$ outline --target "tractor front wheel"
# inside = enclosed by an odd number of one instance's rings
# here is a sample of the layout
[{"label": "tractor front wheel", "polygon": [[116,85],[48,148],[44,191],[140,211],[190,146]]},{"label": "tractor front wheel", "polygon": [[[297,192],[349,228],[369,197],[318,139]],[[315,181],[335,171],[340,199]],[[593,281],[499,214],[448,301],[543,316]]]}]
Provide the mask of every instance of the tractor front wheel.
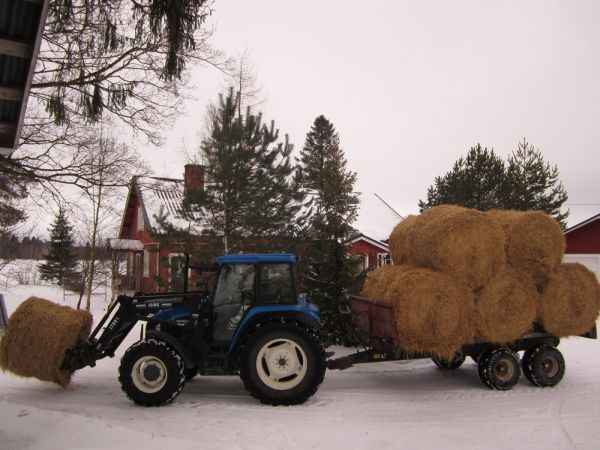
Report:
[{"label": "tractor front wheel", "polygon": [[259,329],[251,335],[241,351],[240,360],[240,376],[246,388],[252,395],[263,403],[273,405],[289,405],[302,403],[315,393],[324,379],[325,369],[325,358],[322,346],[316,337],[308,331],[298,326],[291,324],[282,323],[267,326]]},{"label": "tractor front wheel", "polygon": [[133,344],[123,355],[119,369],[119,379],[122,389],[130,399],[138,405],[147,406],[157,406],[169,403],[177,397],[183,388],[186,380],[185,365],[180,355],[165,342],[153,339],[149,339]]}]

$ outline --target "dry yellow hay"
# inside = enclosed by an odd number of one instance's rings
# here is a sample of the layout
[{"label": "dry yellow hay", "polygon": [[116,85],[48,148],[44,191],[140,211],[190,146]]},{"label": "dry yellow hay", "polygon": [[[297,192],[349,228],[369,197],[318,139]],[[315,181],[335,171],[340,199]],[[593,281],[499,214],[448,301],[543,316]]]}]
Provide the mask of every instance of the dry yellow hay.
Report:
[{"label": "dry yellow hay", "polygon": [[541,295],[539,308],[541,323],[548,332],[561,337],[585,333],[593,327],[598,317],[600,305],[600,287],[595,275],[584,266],[577,263],[565,263],[560,265],[555,269]]},{"label": "dry yellow hay", "polygon": [[392,282],[395,279],[401,274],[415,268],[407,265],[400,266],[392,265],[386,265],[369,272],[363,286],[361,295],[366,298],[382,301],[385,301],[385,293]]},{"label": "dry yellow hay", "polygon": [[481,212],[474,210],[451,205],[442,205],[430,209],[419,216],[415,223],[412,237],[411,260],[415,265],[441,271],[474,290],[480,288],[497,273],[505,268],[505,241],[504,234],[500,226],[488,216]]},{"label": "dry yellow hay", "polygon": [[410,252],[413,229],[418,217],[414,215],[409,215],[397,225],[392,232],[389,239],[389,249],[392,260],[395,265],[410,264]]},{"label": "dry yellow hay", "polygon": [[536,318],[539,293],[532,278],[525,274],[512,269],[507,269],[489,281],[475,298],[476,316],[476,333],[478,340],[493,343],[503,344],[514,340],[531,329]]},{"label": "dry yellow hay", "polygon": [[485,213],[502,226],[505,233],[506,239],[506,256],[507,262],[511,267],[529,274],[541,289],[546,284],[552,271],[560,264],[564,253],[565,245],[564,235],[557,221],[542,211],[501,211],[496,210]]},{"label": "dry yellow hay", "polygon": [[51,381],[65,387],[70,383],[72,372],[59,370],[67,349],[86,340],[90,333],[92,322],[92,316],[88,312],[58,305],[48,300],[31,297],[22,303],[9,318],[9,327],[5,336],[0,342],[0,366],[5,370],[24,377],[34,377],[44,381]]},{"label": "dry yellow hay", "polygon": [[450,359],[461,349],[462,345],[472,340],[474,335],[474,326],[473,322],[474,304],[471,292],[445,275],[428,269],[418,268],[399,274],[392,282],[385,294],[386,301],[395,306],[395,324],[398,332],[399,344],[408,353],[429,353],[445,359]]}]

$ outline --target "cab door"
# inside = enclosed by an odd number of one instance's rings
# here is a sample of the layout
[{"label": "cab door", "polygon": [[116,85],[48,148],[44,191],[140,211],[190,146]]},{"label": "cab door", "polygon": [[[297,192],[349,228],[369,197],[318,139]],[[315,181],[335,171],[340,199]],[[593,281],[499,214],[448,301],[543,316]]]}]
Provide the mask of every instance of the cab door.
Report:
[{"label": "cab door", "polygon": [[235,332],[245,313],[254,303],[256,290],[255,283],[255,268],[254,264],[224,264],[220,269],[213,299],[213,341],[218,344],[225,344],[231,341]]}]

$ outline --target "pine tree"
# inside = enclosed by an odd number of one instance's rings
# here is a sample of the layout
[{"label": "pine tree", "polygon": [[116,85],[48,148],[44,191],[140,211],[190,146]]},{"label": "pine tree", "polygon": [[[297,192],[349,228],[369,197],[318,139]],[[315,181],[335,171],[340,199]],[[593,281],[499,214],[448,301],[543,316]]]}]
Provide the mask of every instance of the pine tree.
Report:
[{"label": "pine tree", "polygon": [[320,308],[325,331],[334,342],[346,343],[350,341],[348,316],[342,313],[349,308],[349,292],[353,289],[357,279],[356,264],[349,254],[347,246],[349,240],[355,232],[351,225],[356,218],[358,207],[358,198],[353,189],[357,174],[347,170],[343,151],[340,147],[339,137],[332,123],[323,116],[319,116],[315,120],[307,136],[301,155],[300,162],[303,173],[303,187],[313,193],[310,205],[312,212],[308,227],[309,242],[305,257],[302,283],[304,288],[310,292],[311,298]]},{"label": "pine tree", "polygon": [[491,150],[483,148],[478,144],[471,148],[466,157],[461,157],[454,165],[452,170],[441,177],[435,177],[434,185],[429,187],[426,202],[419,201],[420,212],[438,204],[455,204],[484,211],[496,208],[504,209],[507,185],[505,162]]},{"label": "pine tree", "polygon": [[562,214],[561,207],[568,198],[567,194],[562,183],[559,179],[559,174],[557,166],[551,167],[544,159],[540,152],[532,146],[525,139],[518,143],[518,149],[509,156],[507,170],[507,178],[510,188],[507,194],[507,206],[517,210],[541,210],[554,217],[565,228],[569,210]]},{"label": "pine tree", "polygon": [[74,243],[72,235],[72,228],[69,224],[62,208],[61,207],[50,230],[50,238],[48,252],[44,262],[39,266],[39,270],[42,280],[51,281],[56,281],[59,286],[64,286],[70,282],[75,280],[77,276],[77,261],[74,249]]},{"label": "pine tree", "polygon": [[284,142],[279,142],[279,133],[272,121],[270,126],[263,124],[261,113],[253,114],[249,107],[242,115],[238,109],[238,95],[231,88],[227,96],[220,96],[220,104],[212,110],[209,134],[202,141],[201,152],[205,165],[207,185],[203,192],[190,192],[185,201],[186,208],[198,217],[208,233],[222,237],[222,252],[227,253],[241,251],[289,250],[288,238],[295,236],[303,218],[300,211],[304,197],[296,167],[292,163],[290,157],[293,147],[285,136]]}]

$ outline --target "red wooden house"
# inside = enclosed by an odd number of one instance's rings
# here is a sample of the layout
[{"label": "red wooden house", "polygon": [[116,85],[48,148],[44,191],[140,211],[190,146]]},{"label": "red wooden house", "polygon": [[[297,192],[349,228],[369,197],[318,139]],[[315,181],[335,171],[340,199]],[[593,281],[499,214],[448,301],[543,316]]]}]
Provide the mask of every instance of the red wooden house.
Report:
[{"label": "red wooden house", "polygon": [[[134,177],[131,181],[118,239],[111,239],[111,245],[114,250],[123,253],[127,268],[116,290],[123,292],[156,292],[181,289],[182,277],[180,271],[181,263],[184,255],[161,242],[157,237],[158,226],[156,217],[164,213],[168,213],[168,220],[179,228],[192,228],[194,223],[181,218],[181,204],[187,189],[204,189],[204,173],[202,165],[185,165],[184,180],[177,179],[148,177]],[[395,211],[376,194],[359,193],[360,205],[358,218],[354,226],[360,233],[350,243],[350,253],[363,256],[363,269],[377,267],[389,262],[388,245],[382,241],[387,239],[394,226],[401,220],[401,216]]]},{"label": "red wooden house", "polygon": [[600,280],[600,213],[572,227],[565,231],[566,247],[564,262],[578,262],[584,265],[594,272]]}]

